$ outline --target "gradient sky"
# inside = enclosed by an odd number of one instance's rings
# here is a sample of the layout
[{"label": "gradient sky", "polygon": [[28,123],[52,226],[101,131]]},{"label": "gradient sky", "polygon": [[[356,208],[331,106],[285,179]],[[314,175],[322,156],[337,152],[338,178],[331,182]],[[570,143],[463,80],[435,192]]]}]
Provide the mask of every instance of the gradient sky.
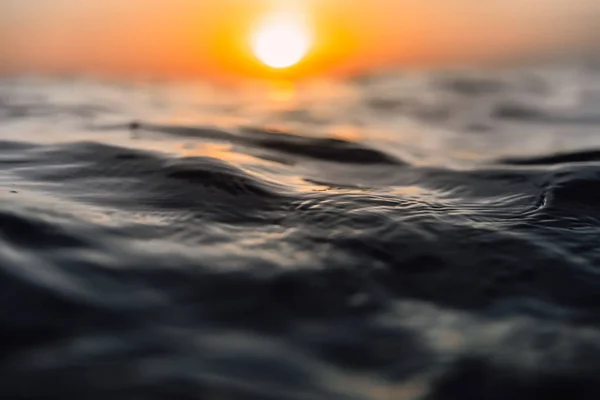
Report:
[{"label": "gradient sky", "polygon": [[593,23],[600,14],[600,3],[592,0],[217,0],[0,0],[0,69],[7,71],[82,72],[214,77],[227,75],[250,76],[269,73],[250,54],[247,41],[253,25],[268,10],[284,7],[295,7],[306,12],[314,23],[317,39],[313,51],[297,69],[298,74],[310,75],[362,70],[381,66],[493,59],[583,48],[597,42],[600,31]]}]

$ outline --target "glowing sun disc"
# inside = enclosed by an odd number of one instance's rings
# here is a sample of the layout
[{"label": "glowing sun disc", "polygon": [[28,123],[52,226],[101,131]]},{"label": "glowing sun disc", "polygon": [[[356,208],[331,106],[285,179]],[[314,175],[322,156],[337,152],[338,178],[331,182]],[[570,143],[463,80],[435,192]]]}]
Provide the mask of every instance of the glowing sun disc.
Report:
[{"label": "glowing sun disc", "polygon": [[253,52],[258,59],[265,64],[273,68],[280,69],[290,67],[298,63],[306,55],[310,48],[311,42],[311,36],[306,26],[300,19],[290,15],[280,14],[274,14],[260,22],[253,33],[251,40],[251,45]]}]

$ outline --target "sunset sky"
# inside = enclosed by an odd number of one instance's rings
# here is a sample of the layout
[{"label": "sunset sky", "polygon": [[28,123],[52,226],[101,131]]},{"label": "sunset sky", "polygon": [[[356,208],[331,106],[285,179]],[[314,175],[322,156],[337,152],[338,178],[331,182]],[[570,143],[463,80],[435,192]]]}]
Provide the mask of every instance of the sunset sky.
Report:
[{"label": "sunset sky", "polygon": [[261,76],[273,73],[251,53],[250,39],[258,21],[273,10],[286,9],[305,15],[313,35],[313,43],[306,57],[287,73],[299,75],[336,74],[394,65],[428,64],[509,58],[552,51],[561,52],[585,47],[596,40],[599,29],[592,24],[600,13],[600,6],[593,0],[303,0],[66,0],[1,0],[0,5],[0,69],[5,71],[78,72],[180,76],[196,76],[214,78],[228,76]]}]

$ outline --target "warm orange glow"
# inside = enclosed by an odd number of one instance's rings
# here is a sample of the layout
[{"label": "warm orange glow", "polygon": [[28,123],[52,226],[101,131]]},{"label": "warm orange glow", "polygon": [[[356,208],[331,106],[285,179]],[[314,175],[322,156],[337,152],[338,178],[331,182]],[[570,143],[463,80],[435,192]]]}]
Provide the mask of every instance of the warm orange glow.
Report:
[{"label": "warm orange glow", "polygon": [[426,1],[404,0],[227,0],[209,1],[173,0],[84,0],[0,0],[0,72],[59,74],[84,73],[148,77],[191,78],[237,84],[259,79],[299,81],[324,77],[340,77],[390,67],[420,65],[470,64],[485,61],[508,60],[547,54],[562,54],[597,47],[600,28],[587,24],[589,15],[596,15],[600,8],[598,0],[497,0],[482,2],[460,0]]},{"label": "warm orange glow", "polygon": [[277,13],[269,16],[260,23],[252,34],[251,43],[252,49],[256,57],[262,62],[268,66],[278,69],[290,67],[298,63],[307,53],[311,45],[312,39],[308,29],[299,16],[287,13]]}]

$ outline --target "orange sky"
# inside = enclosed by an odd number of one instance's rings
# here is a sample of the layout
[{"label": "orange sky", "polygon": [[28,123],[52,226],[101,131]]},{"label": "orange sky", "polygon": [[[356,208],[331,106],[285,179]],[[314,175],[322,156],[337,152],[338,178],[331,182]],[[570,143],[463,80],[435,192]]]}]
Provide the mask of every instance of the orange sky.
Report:
[{"label": "orange sky", "polygon": [[229,76],[267,76],[274,73],[258,63],[250,53],[248,39],[254,22],[271,9],[294,6],[305,11],[313,21],[317,39],[311,53],[300,65],[284,73],[298,76],[356,71],[393,64],[434,63],[504,57],[583,46],[584,41],[596,36],[596,28],[590,23],[599,15],[600,7],[592,0],[213,0],[0,0],[0,68],[13,71],[34,70],[45,72],[89,72],[109,74],[130,74],[207,77],[214,78]]}]

